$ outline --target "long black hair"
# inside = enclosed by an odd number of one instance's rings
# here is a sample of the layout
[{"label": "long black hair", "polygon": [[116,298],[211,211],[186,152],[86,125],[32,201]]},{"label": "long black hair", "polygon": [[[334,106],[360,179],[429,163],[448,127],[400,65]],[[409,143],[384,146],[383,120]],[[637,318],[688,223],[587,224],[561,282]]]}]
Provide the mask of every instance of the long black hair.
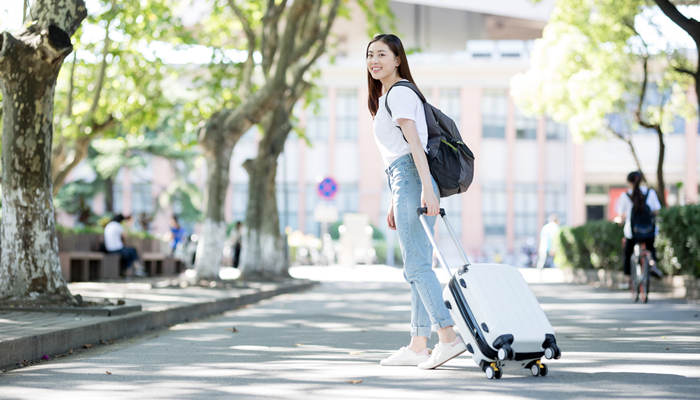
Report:
[{"label": "long black hair", "polygon": [[[400,78],[408,80],[415,85],[415,81],[412,77],[404,48],[400,39],[395,34],[378,34],[368,43],[366,51],[366,58],[367,58],[370,45],[378,41],[381,41],[386,44],[395,56],[399,57],[400,62],[398,68],[398,74]],[[369,70],[367,71],[368,83],[368,105],[370,113],[374,118],[379,107],[378,100],[382,93],[382,85],[381,81],[373,78]]]},{"label": "long black hair", "polygon": [[643,174],[639,171],[634,171],[629,173],[627,177],[627,181],[633,185],[633,191],[631,196],[633,204],[633,209],[641,209],[644,205],[644,196],[640,189],[640,185],[643,179]]}]

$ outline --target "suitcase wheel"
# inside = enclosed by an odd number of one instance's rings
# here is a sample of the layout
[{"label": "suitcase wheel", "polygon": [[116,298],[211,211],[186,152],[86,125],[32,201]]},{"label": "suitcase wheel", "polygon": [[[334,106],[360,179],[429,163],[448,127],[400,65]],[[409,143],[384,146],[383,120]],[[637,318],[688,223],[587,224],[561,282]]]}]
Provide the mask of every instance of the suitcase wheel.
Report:
[{"label": "suitcase wheel", "polygon": [[546,376],[548,372],[548,368],[546,364],[542,363],[538,360],[530,366],[530,371],[533,376],[542,376],[542,377]]},{"label": "suitcase wheel", "polygon": [[512,349],[509,345],[505,345],[505,346],[500,348],[498,351],[497,356],[500,361],[503,361],[512,359],[514,355],[514,353]]},{"label": "suitcase wheel", "polygon": [[487,379],[501,379],[502,375],[502,369],[499,368],[495,362],[492,362],[484,368],[484,371],[486,375]]},{"label": "suitcase wheel", "polygon": [[561,352],[556,344],[554,344],[550,347],[547,347],[544,352],[545,358],[550,359],[559,359],[561,356]]}]

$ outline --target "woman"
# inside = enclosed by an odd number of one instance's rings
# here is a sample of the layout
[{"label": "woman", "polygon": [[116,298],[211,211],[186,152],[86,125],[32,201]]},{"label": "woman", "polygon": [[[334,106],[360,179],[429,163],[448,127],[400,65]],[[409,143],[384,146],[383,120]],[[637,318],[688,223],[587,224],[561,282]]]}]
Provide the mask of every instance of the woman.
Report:
[{"label": "woman", "polygon": [[[417,207],[427,207],[429,226],[434,226],[435,216],[439,211],[438,188],[430,173],[425,152],[428,136],[423,105],[418,96],[409,88],[397,86],[389,94],[388,103],[392,113],[391,117],[385,106],[385,99],[390,88],[399,80],[407,80],[415,84],[411,75],[403,45],[397,36],[390,34],[379,34],[368,44],[366,55],[368,74],[368,106],[374,121],[375,139],[385,165],[393,200],[386,216],[389,229],[397,230],[404,263],[404,276],[411,288],[411,340],[409,345],[400,349],[379,363],[383,365],[410,365],[425,369],[435,368],[464,352],[467,347],[453,329],[454,322],[444,304],[440,285],[432,268],[432,247],[421,225],[416,213]],[[437,328],[439,342],[431,353],[427,348],[427,342],[433,325]]]},{"label": "woman", "polygon": [[140,263],[140,259],[135,248],[125,246],[125,240],[124,229],[120,223],[130,220],[132,216],[125,216],[120,213],[113,217],[111,221],[105,226],[104,233],[104,242],[106,253],[118,253],[122,257],[124,270],[120,271],[120,275],[128,276],[132,274],[138,277],[144,277],[146,274],[143,267]]},{"label": "woman", "polygon": [[661,208],[661,204],[655,191],[641,184],[642,180],[642,174],[638,171],[633,171],[628,174],[627,181],[629,187],[628,191],[620,195],[616,205],[616,210],[620,221],[624,223],[624,274],[630,276],[631,264],[630,259],[636,243],[644,243],[646,247],[651,253],[654,264],[650,268],[651,275],[657,278],[661,278],[663,274],[656,265],[656,251],[654,246],[654,242],[656,234],[656,227],[653,225],[647,229],[651,231],[649,235],[634,235],[636,230],[633,226],[632,214],[641,215],[645,213],[651,213],[650,218],[653,224],[653,219]]}]

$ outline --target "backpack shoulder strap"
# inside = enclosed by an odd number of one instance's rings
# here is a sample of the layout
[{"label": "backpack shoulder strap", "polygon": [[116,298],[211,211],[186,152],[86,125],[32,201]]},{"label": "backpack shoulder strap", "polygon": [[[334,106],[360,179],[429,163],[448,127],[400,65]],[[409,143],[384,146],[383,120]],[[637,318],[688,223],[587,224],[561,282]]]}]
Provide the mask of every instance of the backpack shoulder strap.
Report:
[{"label": "backpack shoulder strap", "polygon": [[401,86],[407,87],[414,91],[424,105],[426,103],[426,99],[420,92],[414,84],[408,81],[398,81],[388,90],[385,99],[385,106],[391,117],[392,113],[388,103],[389,94],[394,87]]}]

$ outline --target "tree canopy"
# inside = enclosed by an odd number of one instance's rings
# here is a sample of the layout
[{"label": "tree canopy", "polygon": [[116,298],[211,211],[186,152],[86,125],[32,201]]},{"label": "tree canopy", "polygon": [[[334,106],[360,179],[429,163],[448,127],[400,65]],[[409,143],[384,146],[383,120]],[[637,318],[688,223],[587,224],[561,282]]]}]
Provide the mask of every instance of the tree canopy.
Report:
[{"label": "tree canopy", "polygon": [[[645,124],[659,124],[664,131],[669,131],[675,115],[691,116],[693,112],[687,101],[687,91],[691,86],[691,77],[678,71],[673,67],[688,63],[687,52],[682,49],[651,50],[636,27],[655,2],[640,0],[559,0],[556,5],[540,40],[536,41],[531,58],[531,66],[528,71],[515,77],[512,82],[512,92],[519,105],[532,113],[551,115],[556,121],[567,122],[575,138],[583,140],[613,132],[629,135]],[[648,75],[645,89],[652,89],[644,94],[640,115],[636,119],[644,78],[644,61],[648,61]],[[617,113],[623,118],[612,125],[610,117]]]}]

